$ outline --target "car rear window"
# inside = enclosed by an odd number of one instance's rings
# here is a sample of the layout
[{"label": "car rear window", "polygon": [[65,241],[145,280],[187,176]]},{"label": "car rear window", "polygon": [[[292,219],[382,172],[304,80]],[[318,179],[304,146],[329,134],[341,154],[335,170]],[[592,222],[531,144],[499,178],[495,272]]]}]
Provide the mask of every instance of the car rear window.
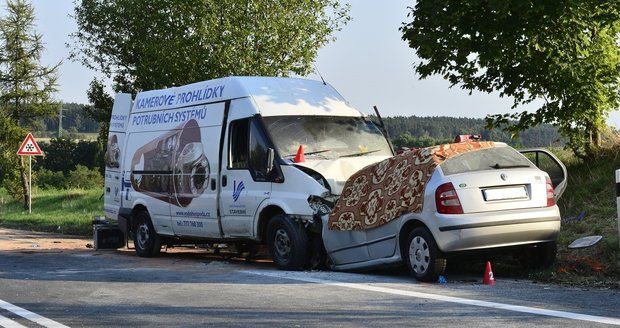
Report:
[{"label": "car rear window", "polygon": [[453,157],[447,160],[440,165],[444,175],[449,175],[475,171],[516,168],[533,167],[533,164],[523,155],[510,147],[504,146],[485,149],[470,152],[457,156]]}]

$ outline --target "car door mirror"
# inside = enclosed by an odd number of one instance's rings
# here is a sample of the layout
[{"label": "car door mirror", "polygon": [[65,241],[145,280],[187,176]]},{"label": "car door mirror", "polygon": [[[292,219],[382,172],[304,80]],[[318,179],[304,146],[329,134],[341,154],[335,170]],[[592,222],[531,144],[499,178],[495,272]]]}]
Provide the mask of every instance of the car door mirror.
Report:
[{"label": "car door mirror", "polygon": [[558,201],[566,188],[568,174],[565,165],[552,153],[547,150],[546,149],[535,149],[524,149],[518,151],[525,156],[541,170],[546,172],[549,176],[552,182],[554,189],[555,196]]}]

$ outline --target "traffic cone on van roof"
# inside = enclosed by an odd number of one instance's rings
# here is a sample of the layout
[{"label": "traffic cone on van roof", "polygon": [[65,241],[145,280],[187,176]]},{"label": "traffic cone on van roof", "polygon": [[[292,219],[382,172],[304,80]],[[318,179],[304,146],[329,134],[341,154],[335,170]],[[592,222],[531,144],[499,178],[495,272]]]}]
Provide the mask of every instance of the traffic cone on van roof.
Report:
[{"label": "traffic cone on van roof", "polygon": [[486,265],[485,272],[483,278],[483,284],[486,285],[491,285],[491,286],[495,285],[495,280],[494,275],[492,271],[491,264],[488,260],[486,263]]},{"label": "traffic cone on van roof", "polygon": [[305,159],[303,145],[300,145],[298,149],[297,153],[294,159],[294,162],[297,163],[301,162],[305,162]]}]

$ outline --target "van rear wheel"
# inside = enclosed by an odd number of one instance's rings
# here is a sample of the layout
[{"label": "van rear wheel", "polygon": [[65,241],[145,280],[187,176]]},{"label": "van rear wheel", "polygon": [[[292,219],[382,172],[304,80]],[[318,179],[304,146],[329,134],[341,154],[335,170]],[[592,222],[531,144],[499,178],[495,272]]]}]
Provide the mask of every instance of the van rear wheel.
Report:
[{"label": "van rear wheel", "polygon": [[161,248],[161,241],[153,226],[148,212],[143,210],[137,213],[134,218],[135,222],[133,230],[133,237],[134,245],[137,255],[141,257],[153,257],[159,255]]},{"label": "van rear wheel", "polygon": [[441,253],[438,248],[434,239],[428,230],[419,226],[410,232],[406,246],[406,251],[403,255],[406,264],[410,272],[417,280],[429,282],[437,280],[438,276],[444,274],[447,262],[445,258],[442,258]]},{"label": "van rear wheel", "polygon": [[295,222],[285,215],[277,215],[270,220],[267,227],[267,241],[269,252],[278,268],[284,270],[291,270],[296,271],[305,269],[308,264],[308,237],[306,232],[302,226]]}]

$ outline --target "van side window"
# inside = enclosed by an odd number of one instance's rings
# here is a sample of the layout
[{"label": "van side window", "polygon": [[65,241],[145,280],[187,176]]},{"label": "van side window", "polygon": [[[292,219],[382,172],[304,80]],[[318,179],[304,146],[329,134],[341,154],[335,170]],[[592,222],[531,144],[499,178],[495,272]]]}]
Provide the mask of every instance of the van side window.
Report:
[{"label": "van side window", "polygon": [[229,147],[229,161],[228,166],[233,169],[248,169],[248,152],[249,148],[248,145],[249,119],[243,119],[230,122],[229,139],[230,140]]},{"label": "van side window", "polygon": [[252,173],[253,179],[256,181],[266,181],[268,177],[267,165],[268,157],[268,151],[269,145],[266,137],[257,120],[253,119],[251,123],[250,130],[250,158],[249,167]]}]

